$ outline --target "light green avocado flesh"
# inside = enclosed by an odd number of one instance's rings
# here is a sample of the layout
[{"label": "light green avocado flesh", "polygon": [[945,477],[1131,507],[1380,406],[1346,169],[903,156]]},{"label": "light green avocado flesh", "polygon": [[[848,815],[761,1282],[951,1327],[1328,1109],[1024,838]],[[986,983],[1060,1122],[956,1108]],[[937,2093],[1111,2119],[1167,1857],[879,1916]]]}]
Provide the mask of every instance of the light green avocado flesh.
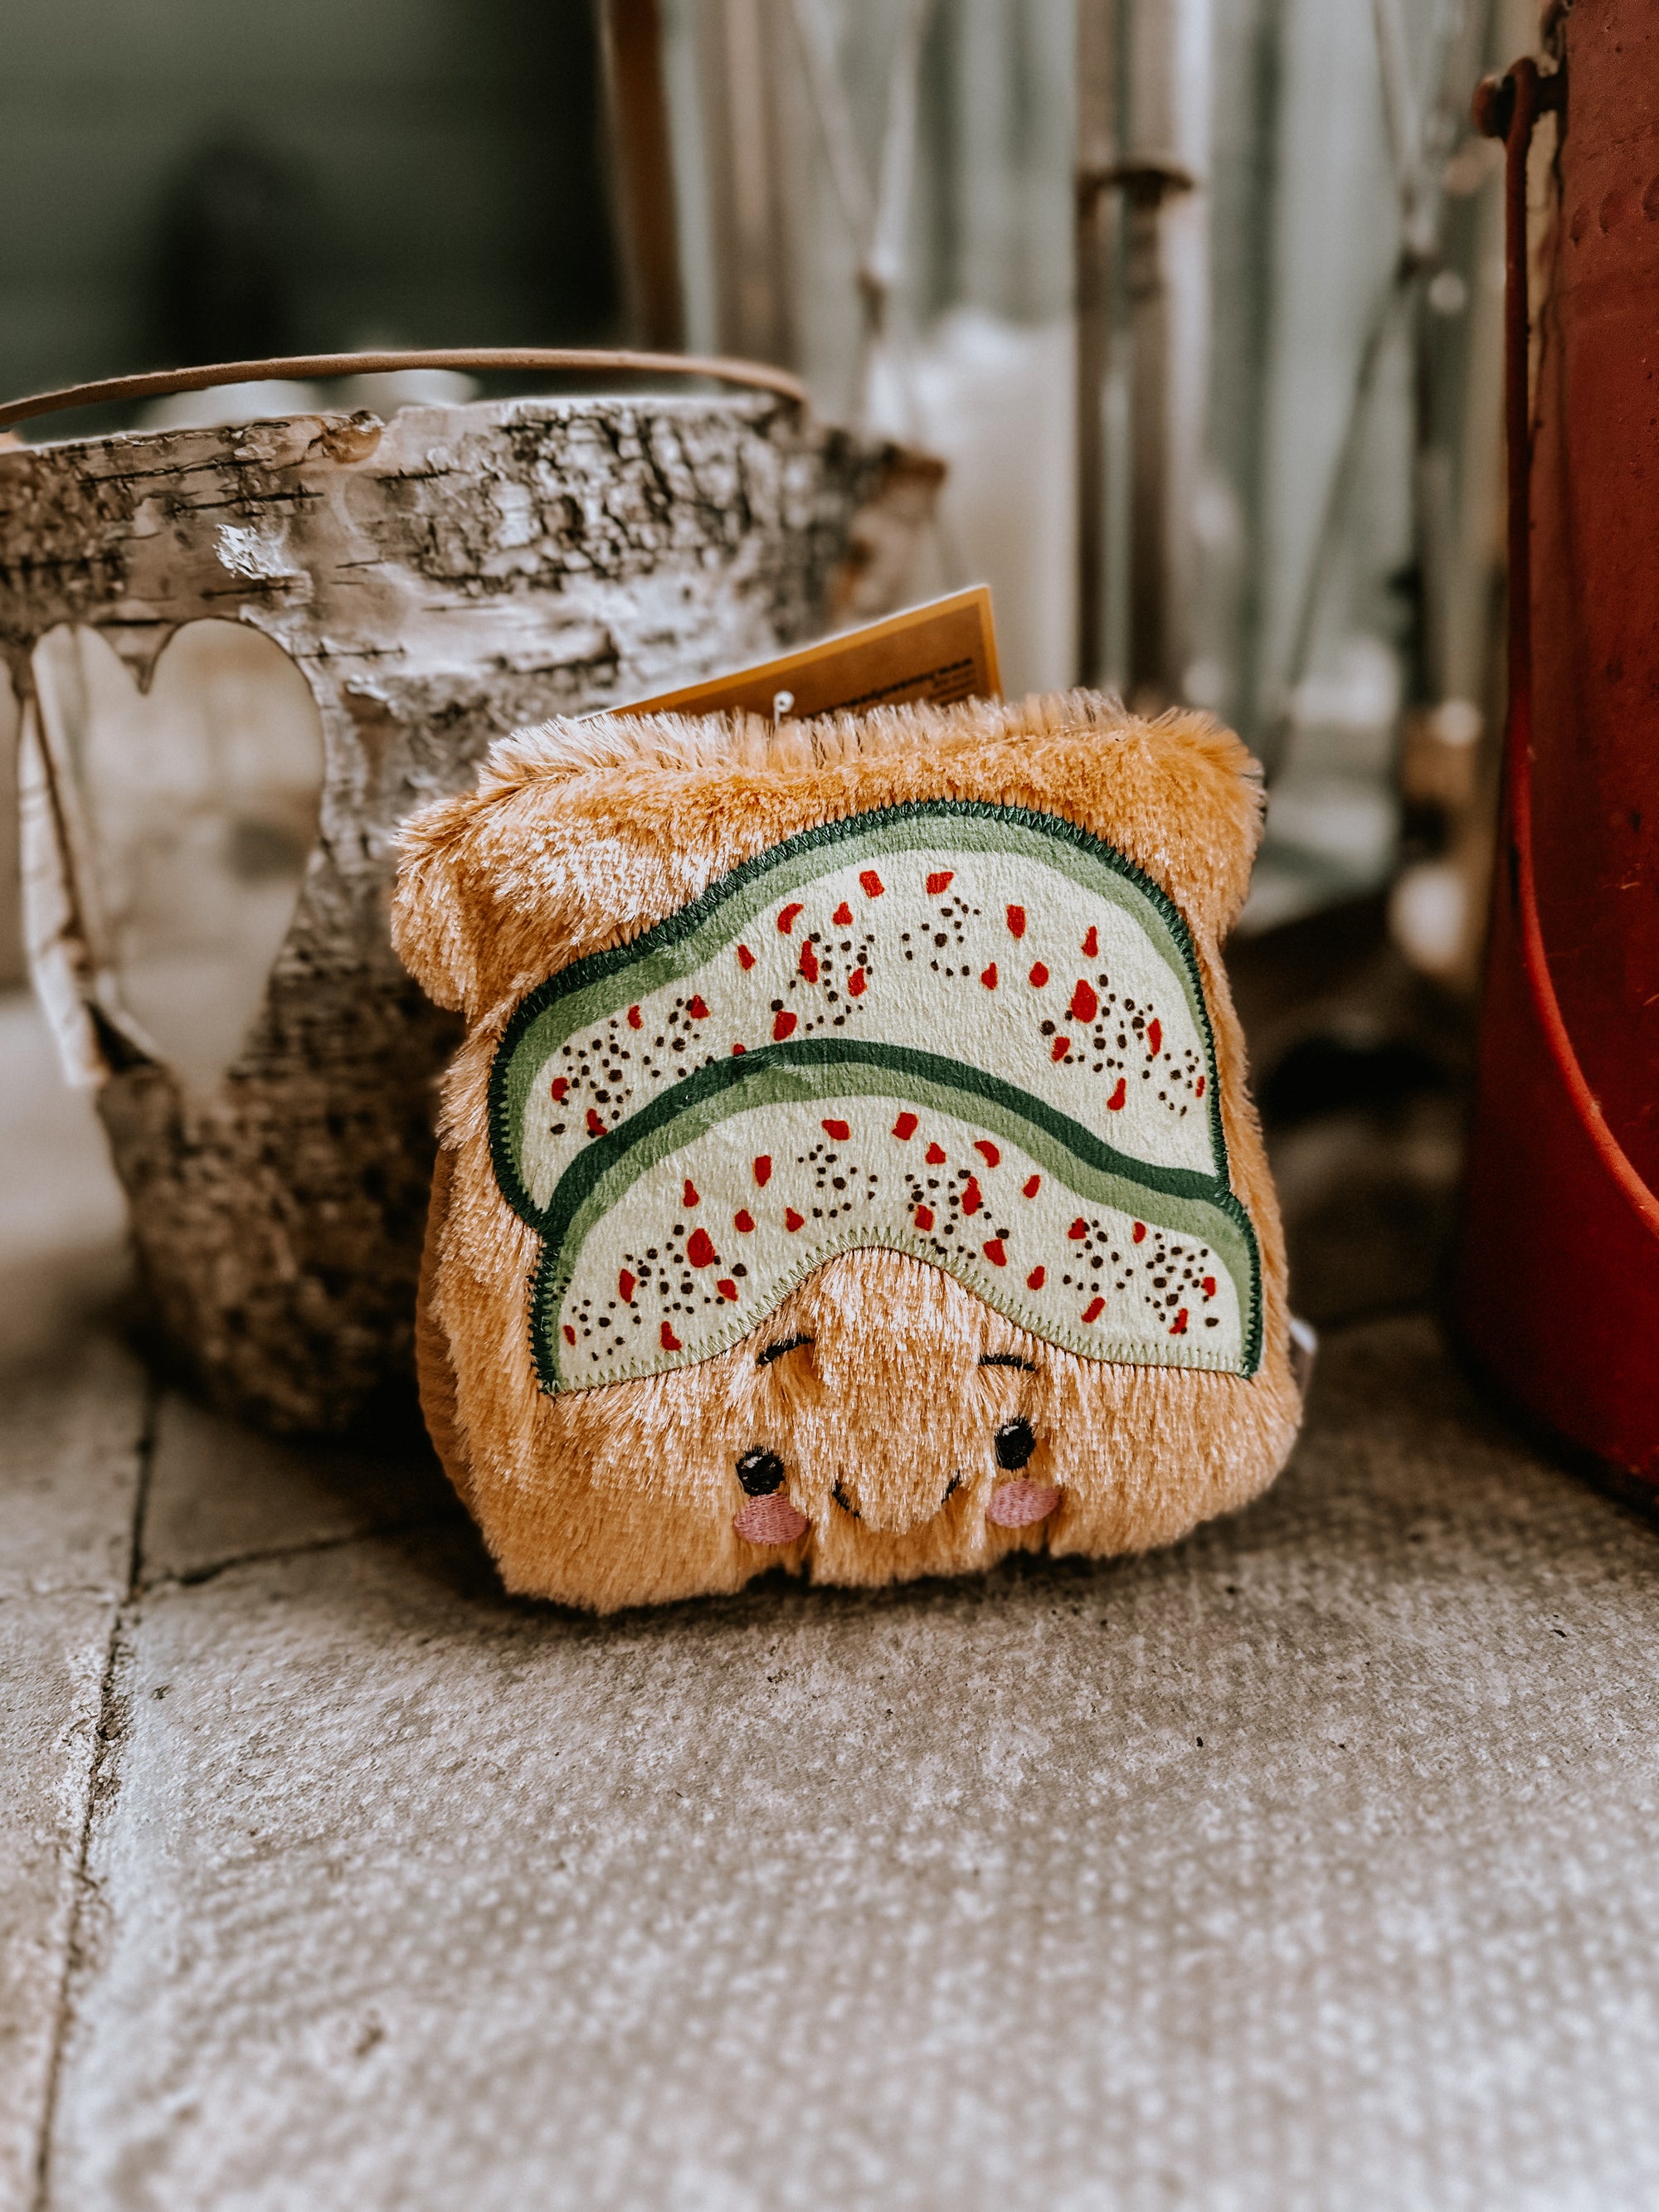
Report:
[{"label": "light green avocado flesh", "polygon": [[1261,1350],[1260,1267],[1252,1224],[1228,1184],[1210,1024],[1186,926],[1165,896],[1109,848],[1056,817],[934,801],[823,826],[758,856],[638,940],[556,975],[520,1006],[497,1053],[490,1097],[493,1150],[503,1194],[544,1240],[532,1301],[534,1347],[545,1388],[589,1387],[710,1357],[751,1333],[804,1275],[841,1250],[884,1246],[941,1267],[1031,1334],[1093,1358],[1254,1371]]}]

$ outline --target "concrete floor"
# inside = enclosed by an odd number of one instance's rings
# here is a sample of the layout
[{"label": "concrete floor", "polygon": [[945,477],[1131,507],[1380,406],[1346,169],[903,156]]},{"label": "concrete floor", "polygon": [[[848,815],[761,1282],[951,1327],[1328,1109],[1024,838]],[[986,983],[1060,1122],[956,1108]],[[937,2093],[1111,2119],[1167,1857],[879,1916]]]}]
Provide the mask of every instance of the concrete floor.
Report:
[{"label": "concrete floor", "polygon": [[1631,2208],[1658,2203],[1659,1534],[1538,1457],[1469,1395],[1418,1311],[1328,1326],[1308,1431],[1290,1473],[1259,1506],[1164,1555],[1113,1565],[1020,1565],[987,1581],[860,1595],[782,1588],[599,1624],[501,1596],[476,1537],[430,1469],[274,1447],[151,1388],[105,1310],[119,1286],[118,1207],[82,1103],[56,1095],[33,1015],[0,1007],[0,1632],[8,1695],[0,1705],[0,2203],[74,2212],[784,2208]]}]

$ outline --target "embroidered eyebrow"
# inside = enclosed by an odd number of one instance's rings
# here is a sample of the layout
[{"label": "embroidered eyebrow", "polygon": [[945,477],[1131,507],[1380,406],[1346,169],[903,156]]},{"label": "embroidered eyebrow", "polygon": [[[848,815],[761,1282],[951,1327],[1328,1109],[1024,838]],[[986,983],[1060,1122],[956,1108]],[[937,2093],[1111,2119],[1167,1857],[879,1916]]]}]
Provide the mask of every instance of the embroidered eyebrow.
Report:
[{"label": "embroidered eyebrow", "polygon": [[757,1356],[756,1365],[762,1368],[795,1349],[811,1346],[814,1340],[811,1336],[797,1335],[766,1347]]},{"label": "embroidered eyebrow", "polygon": [[1035,1363],[1019,1355],[1007,1352],[981,1354],[978,1364],[981,1366],[1011,1367],[1034,1373],[1037,1371]]}]

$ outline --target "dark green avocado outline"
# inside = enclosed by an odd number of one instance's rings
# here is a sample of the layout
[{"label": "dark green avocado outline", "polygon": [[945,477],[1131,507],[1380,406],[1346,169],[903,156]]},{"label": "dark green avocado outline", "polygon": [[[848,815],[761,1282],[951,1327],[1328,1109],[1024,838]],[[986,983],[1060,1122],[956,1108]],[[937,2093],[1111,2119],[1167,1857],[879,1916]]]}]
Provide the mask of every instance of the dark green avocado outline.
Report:
[{"label": "dark green avocado outline", "polygon": [[[540,1385],[550,1393],[577,1386],[562,1377],[552,1336],[563,1240],[591,1190],[632,1149],[676,1117],[707,1100],[787,1070],[879,1066],[896,1079],[890,1096],[902,1097],[905,1078],[980,1098],[1036,1126],[1092,1170],[1122,1178],[1150,1192],[1214,1206],[1241,1231],[1250,1256],[1250,1296],[1243,1372],[1254,1375],[1261,1364],[1263,1321],[1259,1245],[1248,1212],[1231,1188],[1211,1020],[1189,928],[1167,893],[1117,850],[1062,817],[976,801],[925,800],[853,815],[797,833],[715,880],[695,900],[629,941],[574,963],[529,992],[509,1019],[492,1062],[488,1101],[489,1144],[497,1183],[510,1206],[543,1240],[532,1297],[532,1347]],[[884,829],[955,820],[1010,824],[1061,843],[1133,885],[1158,912],[1187,967],[1205,1054],[1212,1145],[1220,1173],[1164,1167],[1125,1155],[1042,1100],[966,1063],[905,1047],[825,1039],[768,1046],[699,1068],[588,1146],[567,1168],[544,1207],[537,1206],[522,1180],[510,1125],[523,1100],[514,1080],[516,1058],[531,1030],[556,1006],[698,932],[734,896],[802,854],[831,851],[842,842],[878,841]]]}]

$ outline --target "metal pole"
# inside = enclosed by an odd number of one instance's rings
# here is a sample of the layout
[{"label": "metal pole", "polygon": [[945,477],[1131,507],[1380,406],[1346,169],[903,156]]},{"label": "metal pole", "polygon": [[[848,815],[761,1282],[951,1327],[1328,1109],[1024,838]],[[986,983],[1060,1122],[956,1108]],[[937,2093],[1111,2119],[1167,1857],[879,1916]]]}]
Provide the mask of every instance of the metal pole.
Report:
[{"label": "metal pole", "polygon": [[1127,283],[1133,353],[1130,623],[1127,688],[1131,700],[1156,707],[1181,696],[1191,651],[1189,621],[1194,586],[1194,521],[1205,429],[1209,354],[1209,234],[1205,178],[1209,155],[1212,35],[1212,0],[1140,0],[1133,16],[1127,149],[1119,172],[1127,196]]},{"label": "metal pole", "polygon": [[647,349],[674,352],[685,342],[669,111],[665,81],[659,0],[603,0],[599,16],[615,166],[617,216],[627,276],[630,325],[635,342]]},{"label": "metal pole", "polygon": [[796,352],[788,240],[789,164],[799,150],[787,146],[787,126],[778,110],[786,88],[775,52],[783,28],[764,0],[707,0],[704,40],[711,216],[714,230],[719,341],[722,350],[781,365],[793,365]]},{"label": "metal pole", "polygon": [[1081,684],[1098,685],[1105,674],[1108,457],[1104,414],[1105,385],[1110,363],[1116,230],[1118,64],[1122,29],[1122,0],[1079,0],[1077,149],[1075,160],[1074,305],[1076,331],[1077,678]]}]

